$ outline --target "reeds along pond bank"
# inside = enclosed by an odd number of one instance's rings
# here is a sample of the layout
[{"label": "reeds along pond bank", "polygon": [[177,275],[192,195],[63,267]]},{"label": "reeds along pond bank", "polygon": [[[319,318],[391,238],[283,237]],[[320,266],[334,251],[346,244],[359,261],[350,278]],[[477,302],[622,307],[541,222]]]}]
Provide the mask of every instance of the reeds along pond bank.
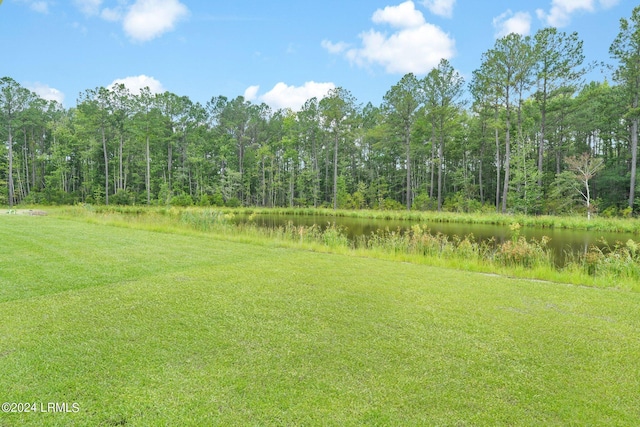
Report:
[{"label": "reeds along pond bank", "polygon": [[[60,216],[83,218],[112,225],[151,229],[157,231],[194,230],[245,242],[299,247],[312,250],[337,252],[442,266],[491,273],[585,285],[640,290],[640,243],[633,240],[622,242],[602,242],[601,247],[591,246],[583,254],[572,254],[562,268],[555,266],[553,253],[548,246],[549,238],[527,239],[520,235],[521,228],[544,225],[548,228],[559,227],[586,229],[582,219],[562,218],[454,215],[414,213],[410,212],[338,211],[338,215],[358,215],[363,218],[378,218],[397,219],[460,222],[484,224],[504,224],[509,226],[511,238],[503,243],[494,240],[478,242],[472,234],[452,237],[439,233],[432,233],[427,225],[417,224],[405,230],[387,228],[351,239],[347,237],[344,229],[333,224],[304,226],[289,222],[283,226],[267,228],[256,225],[251,219],[262,213],[296,215],[321,215],[326,212],[315,210],[269,210],[251,209],[235,210],[89,206],[61,208],[55,211]],[[592,221],[588,223],[607,231],[618,230],[631,231],[635,225],[632,220],[616,221]],[[249,215],[249,221],[236,223],[233,218],[238,214]]]}]

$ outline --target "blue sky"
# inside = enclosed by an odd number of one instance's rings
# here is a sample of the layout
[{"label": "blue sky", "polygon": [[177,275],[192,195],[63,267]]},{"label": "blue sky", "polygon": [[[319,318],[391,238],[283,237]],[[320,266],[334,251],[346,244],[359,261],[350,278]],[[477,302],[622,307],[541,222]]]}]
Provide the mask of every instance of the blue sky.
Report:
[{"label": "blue sky", "polygon": [[[467,80],[480,64],[482,53],[493,47],[497,37],[510,32],[532,35],[539,29],[551,24],[566,32],[577,31],[583,41],[587,60],[611,62],[608,49],[619,30],[619,18],[629,18],[636,2],[631,0],[342,0],[305,1],[225,0],[0,0],[0,76],[9,76],[46,98],[59,100],[67,107],[74,106],[81,91],[124,81],[134,93],[142,86],[148,86],[154,91],[169,91],[205,104],[212,96],[245,96],[254,102],[265,102],[275,108],[289,107],[294,109],[311,96],[321,97],[332,87],[342,86],[352,92],[359,102],[379,105],[386,91],[408,71],[423,76],[444,56]],[[591,80],[603,80],[602,74],[598,70],[590,75]]]}]

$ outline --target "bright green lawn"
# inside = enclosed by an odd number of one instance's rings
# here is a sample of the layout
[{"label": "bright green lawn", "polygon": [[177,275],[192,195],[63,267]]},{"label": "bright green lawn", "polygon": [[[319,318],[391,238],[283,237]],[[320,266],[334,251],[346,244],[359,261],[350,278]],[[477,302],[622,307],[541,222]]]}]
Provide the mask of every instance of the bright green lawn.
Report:
[{"label": "bright green lawn", "polygon": [[158,233],[42,217],[0,216],[0,402],[78,403],[79,413],[0,413],[0,426],[141,426],[268,425],[637,425],[640,419],[640,293],[510,279],[409,264],[213,240],[210,236]]}]

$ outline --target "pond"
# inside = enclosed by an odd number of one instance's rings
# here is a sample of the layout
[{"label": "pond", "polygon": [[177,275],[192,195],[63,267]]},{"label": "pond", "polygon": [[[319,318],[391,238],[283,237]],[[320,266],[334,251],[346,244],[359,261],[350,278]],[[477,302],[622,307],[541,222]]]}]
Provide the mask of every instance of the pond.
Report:
[{"label": "pond", "polygon": [[[464,237],[472,234],[477,242],[484,242],[493,239],[499,243],[511,238],[512,233],[508,226],[500,225],[474,224],[392,220],[315,215],[261,214],[252,216],[251,221],[260,227],[273,228],[284,226],[290,222],[297,226],[310,226],[315,225],[325,228],[330,225],[341,227],[348,238],[352,240],[359,236],[369,235],[380,230],[407,230],[416,224],[426,225],[433,234],[441,233],[451,238],[455,236]],[[625,242],[630,239],[638,241],[639,237],[629,233],[600,232],[579,230],[527,228],[520,228],[520,235],[528,240],[533,239],[540,240],[544,235],[550,238],[548,246],[553,252],[556,265],[562,268],[568,255],[584,254],[591,245],[603,247],[603,240],[612,246],[617,242]],[[234,222],[239,223],[249,222],[249,215],[236,215]]]}]

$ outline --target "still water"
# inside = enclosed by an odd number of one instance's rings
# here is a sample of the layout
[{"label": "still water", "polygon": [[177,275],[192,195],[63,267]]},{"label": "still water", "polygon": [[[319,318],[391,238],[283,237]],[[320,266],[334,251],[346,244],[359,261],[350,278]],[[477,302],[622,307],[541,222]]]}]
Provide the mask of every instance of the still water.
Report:
[{"label": "still water", "polygon": [[[441,233],[450,237],[456,236],[463,237],[472,234],[477,242],[488,241],[493,238],[496,242],[502,242],[511,238],[511,231],[508,226],[491,225],[408,221],[328,216],[320,215],[309,216],[301,215],[274,215],[265,214],[253,216],[252,220],[257,226],[274,228],[286,225],[290,222],[297,226],[303,225],[308,226],[316,225],[323,228],[331,225],[340,226],[349,239],[387,229],[405,231],[415,224],[420,224],[429,228],[432,234]],[[533,239],[540,240],[544,235],[550,238],[548,246],[553,252],[556,264],[560,266],[564,265],[567,256],[584,253],[592,245],[603,247],[602,240],[606,241],[612,246],[617,242],[625,242],[630,239],[638,241],[640,237],[630,233],[598,232],[579,230],[526,228],[522,227],[519,234],[528,240]],[[237,215],[234,222],[241,223],[249,221],[249,215]]]}]

